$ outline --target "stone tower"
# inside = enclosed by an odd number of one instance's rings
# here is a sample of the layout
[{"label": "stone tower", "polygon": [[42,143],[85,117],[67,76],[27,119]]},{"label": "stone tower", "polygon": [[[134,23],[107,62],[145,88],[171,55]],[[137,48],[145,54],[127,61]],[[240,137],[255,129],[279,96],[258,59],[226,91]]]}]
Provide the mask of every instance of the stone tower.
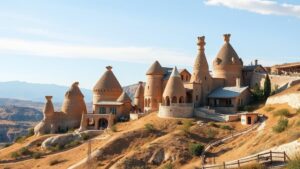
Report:
[{"label": "stone tower", "polygon": [[212,89],[212,78],[209,72],[209,69],[205,53],[205,47],[206,43],[205,40],[205,36],[200,36],[202,37],[198,37],[198,43],[197,41],[198,49],[198,53],[194,63],[193,71],[190,83],[194,83],[194,95],[193,99],[196,106],[201,105],[206,105],[207,103],[207,99],[206,99],[208,95]]},{"label": "stone tower", "polygon": [[222,78],[225,79],[225,86],[235,86],[236,80],[237,78],[241,78],[241,76],[243,64],[242,60],[240,59],[236,52],[233,48],[230,43],[230,34],[224,34],[224,43],[217,55],[213,63],[214,75],[214,77],[218,78]]},{"label": "stone tower", "polygon": [[61,125],[61,127],[65,127],[66,126],[70,129],[71,128],[79,128],[82,115],[82,114],[87,113],[86,105],[84,100],[84,96],[80,90],[78,85],[80,84],[78,82],[74,82],[70,88],[65,94],[64,102],[63,103],[62,107],[62,111],[68,120],[64,123],[65,125]]},{"label": "stone tower", "polygon": [[55,133],[56,131],[55,121],[56,122],[54,111],[54,107],[51,98],[52,100],[52,96],[45,96],[46,100],[46,103],[43,112],[44,117],[42,121],[37,125],[36,125],[34,129],[35,135],[39,135],[51,133]]},{"label": "stone tower", "polygon": [[112,71],[112,67],[111,66],[107,66],[106,69],[107,69],[106,71],[101,77],[96,84],[93,89],[93,104],[95,104],[101,101],[116,101],[122,93],[123,90],[119,82]]},{"label": "stone tower", "polygon": [[145,111],[149,112],[150,111],[157,111],[159,107],[159,103],[163,102],[162,101],[162,88],[163,81],[164,71],[159,62],[157,61],[155,61],[151,66],[147,72],[146,74],[147,78],[145,89],[144,100],[145,98]]},{"label": "stone tower", "polygon": [[137,106],[135,107],[139,110],[137,111],[143,112],[144,110],[144,91],[143,82],[139,82],[138,87],[136,90],[134,97],[134,106]]}]

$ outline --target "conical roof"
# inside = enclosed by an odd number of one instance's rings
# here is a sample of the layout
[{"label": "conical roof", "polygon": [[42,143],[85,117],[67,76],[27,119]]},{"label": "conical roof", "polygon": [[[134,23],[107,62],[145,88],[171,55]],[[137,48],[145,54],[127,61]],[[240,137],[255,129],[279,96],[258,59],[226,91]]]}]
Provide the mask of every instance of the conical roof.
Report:
[{"label": "conical roof", "polygon": [[119,82],[112,71],[112,67],[110,66],[106,66],[107,70],[101,77],[96,84],[93,89],[93,91],[109,90],[118,91],[122,91],[122,88]]},{"label": "conical roof", "polygon": [[184,97],[186,96],[186,92],[182,81],[179,73],[176,66],[174,68],[167,83],[164,91],[163,96],[164,97],[168,96],[171,97],[175,96],[179,98],[179,97],[183,96]]},{"label": "conical roof", "polygon": [[84,96],[80,90],[78,84],[79,86],[79,82],[74,82],[65,94],[65,97],[69,97],[67,98],[74,97],[81,97],[83,98]]},{"label": "conical roof", "polygon": [[148,70],[146,74],[147,75],[163,75],[164,73],[164,71],[162,67],[158,61],[155,61]]},{"label": "conical roof", "polygon": [[219,51],[215,59],[214,64],[219,65],[229,65],[231,64],[242,65],[242,62],[234,49],[231,45],[230,42],[230,34],[224,34],[224,40],[225,42]]},{"label": "conical roof", "polygon": [[127,93],[123,91],[119,98],[116,100],[119,102],[131,102],[131,100]]},{"label": "conical roof", "polygon": [[137,88],[135,93],[134,98],[142,98],[144,95],[144,91],[143,82],[139,82],[139,84]]}]

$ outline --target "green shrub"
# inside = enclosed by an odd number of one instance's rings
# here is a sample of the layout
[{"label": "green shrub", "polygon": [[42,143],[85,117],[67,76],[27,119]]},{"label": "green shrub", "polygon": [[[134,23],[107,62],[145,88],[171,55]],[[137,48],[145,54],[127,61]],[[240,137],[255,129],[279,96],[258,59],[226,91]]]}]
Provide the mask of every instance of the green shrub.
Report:
[{"label": "green shrub", "polygon": [[81,142],[77,140],[73,140],[73,141],[65,145],[64,148],[69,148],[74,147],[80,144]]},{"label": "green shrub", "polygon": [[26,138],[26,136],[19,136],[17,137],[16,137],[14,142],[18,143],[22,143]]},{"label": "green shrub", "polygon": [[29,155],[33,154],[32,153],[28,148],[24,147],[19,150],[19,154],[23,156]]},{"label": "green shrub", "polygon": [[38,159],[41,158],[42,154],[43,153],[35,152],[32,154],[32,156],[34,159]]},{"label": "green shrub", "polygon": [[196,144],[198,143],[195,144],[193,143],[189,145],[189,151],[191,154],[192,155],[196,156],[200,156],[203,150],[204,150],[204,146],[201,144]]},{"label": "green shrub", "polygon": [[278,110],[272,114],[276,117],[277,116],[291,117],[291,115],[288,109],[281,109],[279,110]]},{"label": "green shrub", "polygon": [[117,128],[116,125],[112,125],[111,127],[111,131],[116,132],[117,132]]},{"label": "green shrub", "polygon": [[30,137],[34,135],[34,128],[31,128],[28,130],[27,137]]},{"label": "green shrub", "polygon": [[219,128],[226,130],[232,130],[234,129],[230,126],[226,125],[221,125],[221,127]]},{"label": "green shrub", "polygon": [[86,133],[82,133],[80,134],[82,139],[84,140],[88,140],[89,139],[89,135]]},{"label": "green shrub", "polygon": [[20,156],[18,152],[12,152],[11,154],[11,158],[18,159]]},{"label": "green shrub", "polygon": [[267,112],[270,112],[274,110],[276,108],[272,107],[267,107],[263,109]]},{"label": "green shrub", "polygon": [[155,128],[152,124],[148,123],[144,125],[145,129],[146,130],[151,132],[155,131]]},{"label": "green shrub", "polygon": [[206,130],[205,131],[206,136],[210,139],[215,138],[215,137],[218,133],[218,131],[210,128]]},{"label": "green shrub", "polygon": [[58,144],[54,146],[51,146],[47,149],[53,152],[63,150],[64,148],[64,146]]},{"label": "green shrub", "polygon": [[277,125],[273,127],[273,131],[277,133],[280,133],[284,131],[288,126],[288,119],[280,118],[277,123]]},{"label": "green shrub", "polygon": [[190,131],[190,129],[193,124],[191,120],[184,120],[183,123],[182,127],[182,131],[186,132],[184,133],[189,133]]}]

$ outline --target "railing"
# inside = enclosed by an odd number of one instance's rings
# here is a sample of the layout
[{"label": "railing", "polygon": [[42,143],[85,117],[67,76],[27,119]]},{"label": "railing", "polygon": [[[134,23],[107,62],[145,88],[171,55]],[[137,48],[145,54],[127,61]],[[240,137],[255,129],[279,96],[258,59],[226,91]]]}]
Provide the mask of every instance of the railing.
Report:
[{"label": "railing", "polygon": [[271,152],[267,152],[244,158],[242,159],[226,163],[224,161],[223,164],[213,165],[206,166],[202,166],[202,169],[211,169],[218,168],[216,169],[224,168],[222,169],[231,168],[239,168],[243,165],[248,164],[254,163],[252,162],[259,163],[264,163],[271,162],[269,163],[276,162],[284,162],[284,163],[290,160],[290,159],[285,152],[275,152],[269,151]]},{"label": "railing", "polygon": [[170,105],[169,105],[163,103],[158,104],[161,106],[175,106],[188,107],[192,107],[195,105],[192,103],[170,103]]}]

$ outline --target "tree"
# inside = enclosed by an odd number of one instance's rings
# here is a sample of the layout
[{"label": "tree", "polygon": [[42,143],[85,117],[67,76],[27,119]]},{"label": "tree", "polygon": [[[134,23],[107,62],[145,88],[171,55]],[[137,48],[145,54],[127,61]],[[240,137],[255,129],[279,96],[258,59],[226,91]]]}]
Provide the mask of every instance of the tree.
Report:
[{"label": "tree", "polygon": [[265,98],[268,98],[270,96],[271,90],[271,84],[270,79],[268,75],[269,74],[267,74],[264,84],[264,88],[263,93]]}]

